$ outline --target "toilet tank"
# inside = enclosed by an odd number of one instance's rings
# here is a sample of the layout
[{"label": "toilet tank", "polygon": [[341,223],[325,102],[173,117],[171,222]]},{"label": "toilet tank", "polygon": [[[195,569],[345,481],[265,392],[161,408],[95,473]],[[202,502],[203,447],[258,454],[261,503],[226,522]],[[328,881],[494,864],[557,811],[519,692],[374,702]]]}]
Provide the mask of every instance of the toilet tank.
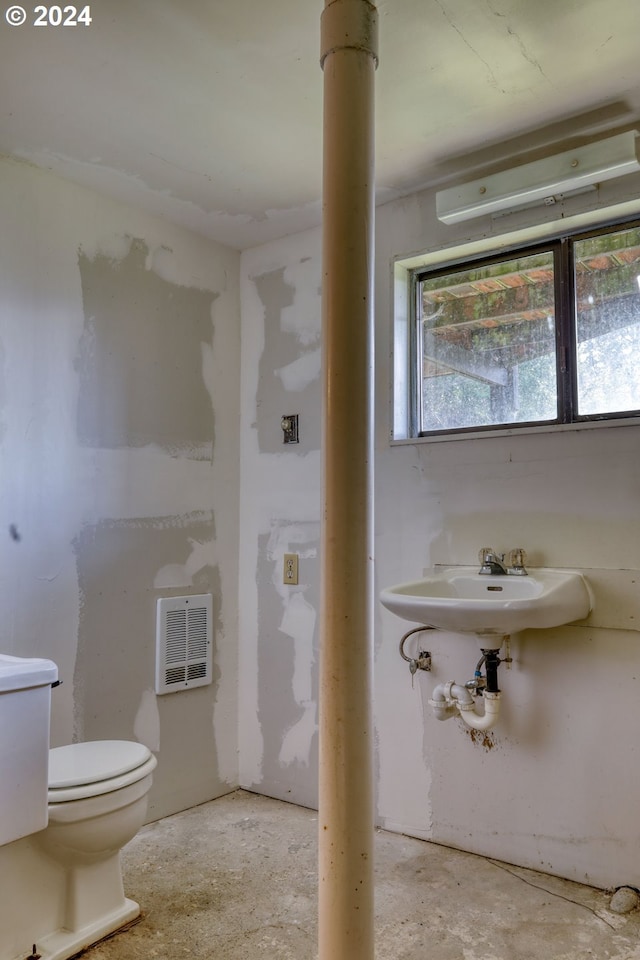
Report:
[{"label": "toilet tank", "polygon": [[58,672],[56,664],[47,659],[21,658],[0,654],[0,846],[42,829],[47,825],[48,758],[50,722],[51,686],[57,679]]}]

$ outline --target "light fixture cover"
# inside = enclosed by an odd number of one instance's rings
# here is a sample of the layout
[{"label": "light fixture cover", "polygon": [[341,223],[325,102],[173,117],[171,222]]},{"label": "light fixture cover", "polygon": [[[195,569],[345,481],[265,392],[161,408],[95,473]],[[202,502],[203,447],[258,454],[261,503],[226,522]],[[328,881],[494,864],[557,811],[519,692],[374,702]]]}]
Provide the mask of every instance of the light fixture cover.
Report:
[{"label": "light fixture cover", "polygon": [[639,171],[640,167],[636,146],[637,131],[629,131],[610,138],[551,157],[525,164],[485,178],[441,191],[436,194],[436,210],[438,219],[447,224],[453,224],[485,215],[509,211],[592,186],[597,183]]}]

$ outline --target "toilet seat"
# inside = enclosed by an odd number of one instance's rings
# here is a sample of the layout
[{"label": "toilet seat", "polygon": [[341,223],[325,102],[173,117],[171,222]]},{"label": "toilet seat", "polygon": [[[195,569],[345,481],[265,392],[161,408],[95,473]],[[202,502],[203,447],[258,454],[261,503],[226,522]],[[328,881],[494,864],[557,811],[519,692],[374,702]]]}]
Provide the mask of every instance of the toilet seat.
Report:
[{"label": "toilet seat", "polygon": [[156,758],[144,744],[130,741],[88,741],[54,748],[49,751],[49,778],[48,803],[53,804],[97,796],[121,789],[142,779],[152,772],[157,763]]}]

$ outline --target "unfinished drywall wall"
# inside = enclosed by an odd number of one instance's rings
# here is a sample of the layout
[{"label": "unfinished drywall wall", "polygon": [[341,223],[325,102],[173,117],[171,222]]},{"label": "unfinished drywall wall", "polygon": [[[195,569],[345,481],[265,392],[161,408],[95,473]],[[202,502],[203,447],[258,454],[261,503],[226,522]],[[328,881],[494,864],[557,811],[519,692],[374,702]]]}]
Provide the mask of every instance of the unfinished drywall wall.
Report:
[{"label": "unfinished drywall wall", "polygon": [[[5,160],[0,165],[0,198],[4,215],[0,235],[0,342],[4,359],[0,388],[3,469],[1,481],[0,592],[6,623],[2,650],[17,655],[51,657],[58,665],[63,685],[53,692],[52,742],[118,737],[142,740],[159,755],[150,802],[150,816],[161,816],[230,790],[237,784],[237,591],[239,363],[238,253],[22,164]],[[158,698],[154,692],[155,615],[157,597],[212,592],[214,621],[214,681],[211,686]]]},{"label": "unfinished drywall wall", "polygon": [[[262,777],[270,782],[273,794],[289,800],[295,792],[298,803],[313,807],[317,799],[318,745],[317,689],[318,683],[318,549],[319,525],[315,523],[295,523],[274,521],[270,533],[259,536],[256,578],[258,593],[259,642],[258,647],[258,716],[263,739]],[[282,584],[284,553],[296,553],[304,573],[304,583],[295,585]]]},{"label": "unfinished drywall wall", "polygon": [[[240,617],[241,700],[240,719],[242,784],[270,795],[314,806],[317,802],[317,647],[318,639],[320,502],[318,480],[320,465],[320,324],[318,236],[316,231],[296,240],[295,253],[280,260],[281,251],[290,249],[288,242],[271,252],[261,249],[244,254],[246,269],[241,292],[243,319],[242,399],[242,479]],[[285,552],[299,555],[299,584],[294,586],[283,584],[283,560]],[[299,415],[300,443],[283,445],[282,415]]]},{"label": "unfinished drywall wall", "polygon": [[[412,626],[376,605],[375,705],[378,821],[385,827],[601,886],[640,883],[637,855],[640,835],[633,798],[640,789],[632,711],[640,681],[637,584],[640,580],[640,428],[636,426],[390,446],[394,257],[486,236],[485,224],[448,229],[436,221],[434,193],[426,192],[385,205],[377,211],[376,296],[376,458],[375,521],[376,589],[420,576],[433,563],[475,564],[479,547],[489,543],[500,551],[523,545],[532,564],[582,569],[594,589],[595,611],[584,625],[543,632],[528,631],[511,640],[512,667],[500,666],[503,705],[499,725],[487,735],[475,736],[459,721],[437,722],[427,702],[435,683],[472,678],[480,647],[469,637],[431,632],[412,642],[431,651],[434,669],[413,678],[397,650],[401,634]],[[243,363],[242,416],[254,435],[243,447],[241,583],[250,582],[258,569],[259,587],[243,611],[241,699],[241,782],[279,796],[283,765],[274,763],[278,743],[284,746],[292,712],[293,645],[273,642],[280,607],[266,549],[273,523],[293,528],[320,500],[321,468],[310,474],[292,457],[262,452],[254,438],[259,407],[275,413],[260,363],[269,337],[269,368],[278,367],[277,348],[284,345],[278,311],[266,310],[255,278],[272,277],[271,296],[286,316],[303,302],[319,312],[320,231],[246,251],[242,258]],[[315,787],[313,773],[299,766],[290,799],[305,802]],[[260,712],[265,692],[277,676],[283,707]],[[638,185],[609,186],[607,202],[630,199]],[[551,217],[545,209],[516,215],[515,228]],[[314,266],[301,273],[301,255],[310,255]],[[304,408],[305,415],[320,419],[321,409]],[[492,223],[497,243],[505,222]],[[583,197],[571,209],[584,210],[590,199]],[[313,643],[311,623],[306,632],[308,645]],[[308,671],[316,698],[315,675]]]},{"label": "unfinished drywall wall", "polygon": [[[285,276],[285,269],[281,268],[256,277],[254,281],[257,294],[264,308],[264,346],[260,359],[256,409],[259,450],[264,453],[279,453],[282,447],[282,435],[273,428],[283,414],[302,413],[302,421],[299,425],[301,450],[319,449],[321,421],[317,415],[305,416],[307,410],[317,412],[321,402],[319,329],[317,303],[305,304],[296,299],[296,290]],[[305,289],[304,274],[315,266],[308,258],[298,262],[297,272]],[[293,402],[296,409],[288,409]],[[312,273],[308,280],[313,283]]]},{"label": "unfinished drywall wall", "polygon": [[[153,818],[161,811],[184,808],[219,793],[218,766],[212,708],[220,692],[221,672],[216,656],[212,686],[156,697],[154,692],[156,619],[156,599],[167,596],[210,593],[214,595],[213,638],[221,637],[221,582],[212,547],[215,538],[213,515],[205,515],[101,521],[83,526],[73,544],[77,562],[80,603],[78,642],[73,681],[76,736],[82,740],[107,739],[141,739],[162,758],[154,778],[155,796],[150,799],[150,813]],[[157,583],[158,570],[192,567],[189,584],[179,588]],[[190,561],[196,547],[200,548],[195,568]],[[188,735],[180,715],[188,715]]]},{"label": "unfinished drywall wall", "polygon": [[203,363],[203,347],[212,345],[211,306],[217,294],[169,282],[147,268],[148,249],[142,240],[132,240],[128,254],[119,261],[99,253],[91,259],[81,251],[79,257],[85,324],[76,362],[79,379],[78,416],[78,438],[83,445],[98,448],[141,447],[154,442],[168,452],[199,459],[212,458],[214,429],[212,404],[201,371]]}]

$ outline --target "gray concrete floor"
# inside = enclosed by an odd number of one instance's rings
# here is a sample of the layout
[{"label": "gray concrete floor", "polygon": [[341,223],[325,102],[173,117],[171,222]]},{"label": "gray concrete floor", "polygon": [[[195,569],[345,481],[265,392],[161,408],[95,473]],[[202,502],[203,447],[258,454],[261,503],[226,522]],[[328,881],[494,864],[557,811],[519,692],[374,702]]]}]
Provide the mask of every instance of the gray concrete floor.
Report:
[{"label": "gray concrete floor", "polygon": [[[316,879],[316,843],[317,815],[314,811],[241,791],[146,826],[123,852],[124,889],[144,908],[142,921],[91,949],[86,960],[182,960],[314,960],[317,956]],[[640,909],[623,916],[608,911],[609,895],[595,889],[404,836],[378,831],[376,835],[376,960],[618,960],[640,960]]]}]

